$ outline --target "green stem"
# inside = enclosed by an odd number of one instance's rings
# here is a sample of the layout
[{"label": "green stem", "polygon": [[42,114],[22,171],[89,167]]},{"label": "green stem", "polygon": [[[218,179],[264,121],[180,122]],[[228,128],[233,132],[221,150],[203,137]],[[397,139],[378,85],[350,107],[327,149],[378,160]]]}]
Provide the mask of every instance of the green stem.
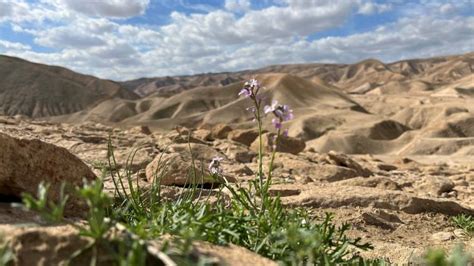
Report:
[{"label": "green stem", "polygon": [[259,188],[257,192],[260,192],[261,196],[262,206],[262,213],[263,211],[263,204],[265,200],[264,199],[265,195],[263,189],[263,143],[262,136],[263,132],[262,127],[262,122],[260,110],[260,104],[256,98],[255,97],[254,102],[256,109],[256,118],[258,125],[259,140],[258,161],[258,166],[259,184]]},{"label": "green stem", "polygon": [[278,143],[281,135],[281,128],[279,128],[277,132],[277,136],[275,140],[274,146],[275,148],[273,149],[270,161],[268,174],[268,178],[266,184],[266,191],[269,188],[272,176],[273,166],[276,152]]}]

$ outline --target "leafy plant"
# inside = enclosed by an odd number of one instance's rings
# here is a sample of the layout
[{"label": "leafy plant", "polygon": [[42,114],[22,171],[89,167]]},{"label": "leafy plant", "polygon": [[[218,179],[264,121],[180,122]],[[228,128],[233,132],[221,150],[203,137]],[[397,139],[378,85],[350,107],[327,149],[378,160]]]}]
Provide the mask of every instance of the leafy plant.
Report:
[{"label": "leafy plant", "polygon": [[[192,182],[175,201],[165,201],[161,196],[161,180],[168,172],[168,163],[161,154],[158,160],[158,165],[151,189],[144,191],[129,171],[111,171],[117,198],[114,209],[114,218],[127,224],[129,230],[143,239],[155,239],[167,235],[172,235],[174,243],[182,257],[188,257],[194,241],[201,240],[221,245],[225,245],[231,243],[245,247],[267,257],[288,264],[301,264],[325,262],[335,263],[358,262],[362,259],[356,254],[351,253],[352,248],[364,250],[372,248],[370,244],[362,243],[360,239],[350,240],[345,234],[349,227],[347,224],[337,227],[333,224],[331,215],[326,215],[321,222],[315,221],[301,209],[290,210],[283,208],[280,197],[271,197],[268,191],[272,181],[272,172],[277,146],[273,147],[267,176],[263,173],[262,116],[261,110],[263,103],[259,95],[260,85],[254,80],[246,84],[241,94],[251,98],[255,105],[252,110],[258,125],[260,143],[258,161],[258,171],[254,180],[250,181],[246,187],[228,182],[221,168],[221,158],[213,158],[208,169],[214,179],[223,184],[217,191],[218,199],[211,204],[206,198],[201,197],[203,189],[198,187]],[[279,137],[286,133],[281,130],[283,122],[292,118],[290,107],[273,102],[272,106],[266,106],[263,111],[276,115],[273,120],[277,133],[274,143],[278,145]],[[210,177],[204,176],[204,168],[197,174],[193,154],[190,147],[192,169],[189,175],[192,181]],[[112,145],[109,140],[109,169],[117,169]],[[233,195],[228,201],[223,196],[223,187]],[[128,157],[126,165],[133,163],[135,151]]]},{"label": "leafy plant", "polygon": [[467,236],[472,237],[474,234],[474,216],[465,214],[460,214],[451,218],[453,224],[457,227],[463,229]]},{"label": "leafy plant", "polygon": [[2,242],[0,246],[0,266],[2,266],[13,265],[14,257],[14,255],[11,247],[9,243],[4,241],[4,236],[0,236],[0,242]]},{"label": "leafy plant", "polygon": [[60,189],[59,201],[57,203],[48,199],[48,193],[50,185],[41,182],[38,187],[37,196],[36,198],[30,194],[26,193],[22,193],[22,199],[24,206],[28,209],[38,212],[42,218],[46,221],[50,223],[55,223],[59,222],[63,220],[64,213],[64,209],[68,200],[69,196],[64,194],[66,184],[62,182]]},{"label": "leafy plant", "polygon": [[429,266],[463,266],[468,265],[474,261],[472,261],[473,257],[469,253],[468,254],[460,244],[452,250],[451,255],[447,255],[444,250],[436,249],[432,249],[427,252],[423,259],[424,263]]}]

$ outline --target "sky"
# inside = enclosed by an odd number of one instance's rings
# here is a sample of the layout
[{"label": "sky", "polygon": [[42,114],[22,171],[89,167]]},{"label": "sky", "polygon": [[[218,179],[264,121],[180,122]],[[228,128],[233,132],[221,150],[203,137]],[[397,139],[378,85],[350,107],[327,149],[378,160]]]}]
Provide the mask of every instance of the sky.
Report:
[{"label": "sky", "polygon": [[368,58],[375,58],[385,62],[391,62],[406,59],[458,54],[474,51],[474,0],[257,0],[0,0],[0,54],[15,56],[35,62],[66,67],[78,72],[119,81],[148,77],[182,75],[252,69],[277,64],[320,62],[325,63],[352,63]]}]

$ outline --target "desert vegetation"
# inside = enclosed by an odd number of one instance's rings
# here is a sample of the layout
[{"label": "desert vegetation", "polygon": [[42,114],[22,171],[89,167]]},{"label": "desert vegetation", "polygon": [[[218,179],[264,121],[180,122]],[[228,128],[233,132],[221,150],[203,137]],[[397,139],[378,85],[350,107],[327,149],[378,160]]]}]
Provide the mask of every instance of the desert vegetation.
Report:
[{"label": "desert vegetation", "polygon": [[[276,156],[281,141],[288,137],[284,124],[294,118],[292,107],[275,101],[265,106],[262,95],[265,88],[255,79],[245,83],[238,94],[252,105],[246,110],[253,116],[257,130],[257,162],[255,175],[244,183],[229,179],[222,157],[207,158],[209,165],[205,165],[204,160],[194,157],[191,131],[184,134],[179,131],[177,137],[183,138],[186,152],[190,154],[184,180],[178,193],[170,197],[163,191],[167,188],[162,183],[173,170],[173,158],[166,157],[167,146],[163,147],[163,152],[156,157],[150,184],[144,185],[135,177],[132,170],[138,149],[133,150],[124,158],[125,162],[121,164],[116,158],[113,132],[108,136],[106,161],[90,163],[101,172],[101,177],[93,180],[84,179],[81,186],[71,186],[65,182],[59,185],[55,199],[51,199],[50,184],[41,182],[36,193],[22,193],[22,203],[16,206],[33,211],[40,215],[40,223],[47,225],[67,225],[85,241],[62,258],[63,263],[78,265],[85,263],[92,265],[219,265],[219,260],[199,249],[199,245],[239,246],[262,256],[259,263],[267,265],[275,262],[285,265],[386,265],[391,262],[386,258],[366,258],[361,253],[375,248],[368,239],[348,236],[351,223],[337,221],[332,213],[316,214],[301,206],[292,207],[284,206],[280,192],[271,190],[273,183],[272,175],[278,160]],[[429,265],[466,265],[472,259],[462,246],[458,246],[449,254],[437,249],[427,250],[424,255],[411,258],[411,262]],[[451,218],[452,224],[462,230],[465,238],[472,238],[473,228],[473,215],[461,213]],[[15,253],[10,250],[7,242],[2,252],[2,263],[7,265],[14,260]],[[74,208],[83,209],[81,220],[68,218],[67,212],[73,202]],[[106,192],[104,185],[108,177],[113,185],[111,191]],[[265,144],[263,138],[267,131],[275,132]],[[264,129],[264,120],[271,120],[272,128]],[[204,180],[208,180],[209,187],[204,186]]]}]

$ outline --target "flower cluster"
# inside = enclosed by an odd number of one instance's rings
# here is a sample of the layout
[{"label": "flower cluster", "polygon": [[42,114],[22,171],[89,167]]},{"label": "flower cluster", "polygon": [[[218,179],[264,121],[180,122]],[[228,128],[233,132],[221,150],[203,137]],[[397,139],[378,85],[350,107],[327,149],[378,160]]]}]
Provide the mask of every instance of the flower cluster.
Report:
[{"label": "flower cluster", "polygon": [[221,157],[215,156],[211,161],[208,168],[211,174],[214,175],[222,175],[223,171],[221,167],[220,162],[224,159]]},{"label": "flower cluster", "polygon": [[288,107],[290,106],[286,105],[281,105],[277,102],[279,101],[274,100],[271,105],[266,105],[264,108],[264,112],[265,114],[272,113],[274,114],[275,118],[272,119],[272,123],[275,127],[276,129],[280,129],[282,128],[282,124],[284,121],[288,121],[292,119],[293,119],[293,110]]},{"label": "flower cluster", "polygon": [[250,81],[245,82],[244,86],[241,90],[238,95],[243,95],[248,98],[255,99],[253,100],[257,99],[257,95],[261,87],[259,82],[255,79],[251,79]]}]

